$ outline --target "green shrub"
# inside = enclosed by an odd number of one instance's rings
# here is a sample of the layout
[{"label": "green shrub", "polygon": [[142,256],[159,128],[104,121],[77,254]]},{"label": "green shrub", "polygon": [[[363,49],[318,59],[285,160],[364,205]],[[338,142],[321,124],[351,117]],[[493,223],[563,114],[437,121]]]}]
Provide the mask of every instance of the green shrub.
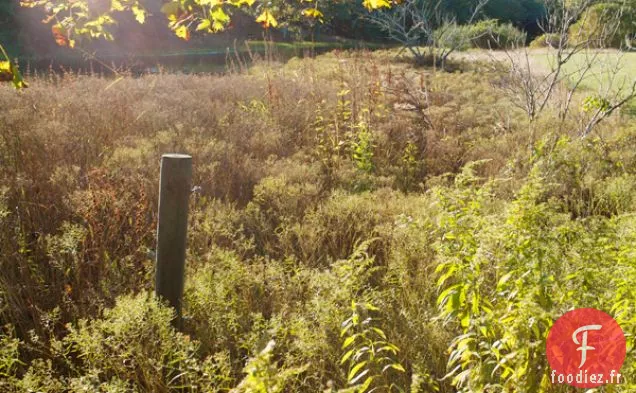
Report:
[{"label": "green shrub", "polygon": [[495,20],[485,20],[477,23],[471,26],[470,32],[472,39],[472,45],[476,48],[491,48],[495,49],[512,48],[525,45],[526,39],[526,33],[519,30],[511,24],[502,24]]},{"label": "green shrub", "polygon": [[[543,48],[547,47],[554,48],[558,48],[561,44],[561,35],[556,33],[545,33],[547,34],[542,34],[534,39],[529,45],[530,48]],[[567,45],[567,41],[563,43],[563,46]]]},{"label": "green shrub", "polygon": [[24,363],[20,361],[19,357],[20,341],[14,337],[12,328],[7,335],[5,332],[0,331],[0,388],[4,391],[9,391],[11,386],[15,386],[18,369],[18,367],[24,365]]},{"label": "green shrub", "polygon": [[405,391],[397,384],[398,379],[394,373],[405,373],[406,371],[396,358],[400,349],[389,341],[386,334],[381,328],[379,324],[381,320],[378,316],[380,309],[369,303],[357,303],[352,301],[351,309],[352,315],[342,323],[341,335],[344,339],[342,347],[344,351],[340,363],[348,365],[347,381],[349,385],[357,386],[360,393],[376,391],[399,392]]},{"label": "green shrub", "polygon": [[[30,91],[0,90],[0,181],[0,320],[16,327],[0,338],[0,392],[206,392],[279,388],[286,392],[355,391],[355,384],[371,374],[379,387],[393,383],[412,392],[505,391],[562,392],[562,388],[542,383],[547,367],[544,355],[545,334],[552,321],[574,306],[601,307],[616,317],[626,332],[629,359],[634,357],[635,302],[636,198],[636,128],[626,115],[617,113],[582,140],[575,132],[581,112],[573,111],[561,120],[548,109],[531,125],[498,86],[506,72],[473,63],[456,73],[417,69],[389,61],[393,52],[332,54],[225,77],[182,75],[146,76],[118,80],[70,76],[34,78]],[[153,288],[153,253],[160,153],[174,150],[190,152],[196,159],[189,225],[183,333],[170,328],[171,311],[146,294],[120,296]],[[355,309],[361,324],[352,326],[358,363],[343,362],[342,322],[354,316],[351,301],[378,307],[372,313]],[[364,347],[386,340],[391,361],[406,370],[382,369],[377,353]],[[364,360],[374,366],[359,380],[353,381],[365,367],[348,374]],[[627,361],[623,371],[628,381],[634,381],[634,365]],[[604,103],[591,100],[588,110],[604,109]],[[615,386],[617,391],[634,391],[633,385]]]},{"label": "green shrub", "polygon": [[[634,271],[634,264],[626,260],[621,251],[634,241],[632,234],[624,238],[619,223],[624,220],[633,221],[633,216],[612,220],[595,217],[585,220],[577,220],[560,210],[560,205],[546,198],[546,194],[553,185],[546,184],[536,167],[516,200],[506,205],[502,213],[487,213],[491,192],[490,185],[479,186],[475,178],[462,176],[463,184],[449,194],[444,191],[442,202],[446,213],[442,213],[440,240],[437,250],[440,293],[438,301],[441,315],[449,328],[460,330],[451,346],[448,368],[458,367],[454,373],[453,384],[468,391],[482,391],[487,385],[498,384],[507,391],[523,385],[529,391],[552,391],[549,382],[549,368],[544,356],[546,338],[552,322],[567,310],[592,304],[601,309],[610,310],[616,307],[616,298],[631,279],[627,275],[615,276],[611,273],[617,268],[625,273]],[[633,308],[627,308],[628,320],[633,321]]]},{"label": "green shrub", "polygon": [[357,169],[363,172],[369,173],[373,171],[374,167],[373,160],[374,153],[373,151],[374,147],[373,135],[367,124],[361,123],[358,127],[355,138],[351,143],[352,159]]},{"label": "green shrub", "polygon": [[577,22],[570,27],[569,32],[569,42],[574,45],[577,44],[588,43],[591,47],[602,48],[606,47],[621,48],[631,44],[625,41],[630,41],[636,33],[636,27],[633,23],[636,12],[632,7],[626,6],[616,3],[599,3],[593,5],[588,8]]},{"label": "green shrub", "polygon": [[207,354],[227,353],[232,362],[231,366],[234,373],[239,373],[243,366],[244,357],[258,353],[264,345],[261,335],[266,329],[266,319],[271,318],[275,311],[275,305],[281,306],[278,302],[283,300],[281,292],[286,286],[276,287],[281,280],[279,265],[275,264],[265,267],[259,264],[250,264],[240,259],[232,252],[212,248],[200,265],[192,269],[185,291],[185,300],[187,312],[186,328],[196,336],[205,338],[201,350]]},{"label": "green shrub", "polygon": [[172,327],[173,310],[160,304],[151,296],[146,293],[142,293],[136,296],[119,297],[114,308],[105,310],[102,318],[90,321],[82,320],[75,326],[69,326],[69,334],[63,339],[63,346],[69,351],[67,357],[73,365],[75,382],[94,388],[107,384],[143,391],[163,392],[196,386],[203,391],[208,391],[226,383],[225,379],[210,359],[200,360],[197,356],[198,344]]},{"label": "green shrub", "polygon": [[446,48],[456,48],[456,50],[466,50],[472,48],[472,39],[473,39],[471,27],[466,25],[459,25],[455,23],[445,25],[437,29],[434,34],[435,42],[436,40],[438,46]]},{"label": "green shrub", "polygon": [[275,341],[270,341],[262,352],[249,360],[244,370],[247,375],[233,391],[237,393],[280,393],[285,391],[286,385],[288,385],[290,380],[294,379],[305,370],[301,367],[284,370],[279,370],[273,362],[273,350],[275,346]]},{"label": "green shrub", "polygon": [[471,25],[461,25],[453,24],[444,26],[435,31],[435,37],[438,45],[442,47],[453,48],[460,50],[465,50],[471,48],[494,49],[511,48],[524,45],[526,40],[526,34],[515,27],[511,24],[502,24],[495,20],[491,19],[478,22]]}]

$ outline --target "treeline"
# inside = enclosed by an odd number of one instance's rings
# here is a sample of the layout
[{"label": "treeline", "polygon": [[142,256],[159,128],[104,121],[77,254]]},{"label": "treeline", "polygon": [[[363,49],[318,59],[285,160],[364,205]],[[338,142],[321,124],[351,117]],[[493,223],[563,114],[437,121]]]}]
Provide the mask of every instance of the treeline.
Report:
[{"label": "treeline", "polygon": [[[225,47],[232,44],[234,39],[261,38],[263,30],[250,16],[238,15],[233,20],[234,25],[228,31],[213,35],[195,37],[189,42],[185,42],[176,36],[168,27],[167,19],[160,11],[160,2],[148,2],[149,16],[143,25],[139,24],[131,14],[123,13],[117,14],[117,23],[112,29],[117,40],[108,43],[103,40],[83,40],[80,45],[84,50],[95,51],[101,54],[125,55],[136,53],[181,50],[197,47]],[[57,45],[52,32],[52,23],[42,23],[46,17],[44,10],[40,8],[33,9],[21,7],[18,0],[0,0],[0,42],[12,56],[47,58],[63,56],[72,52],[68,47],[61,47]],[[274,38],[282,39],[282,35]]]},{"label": "treeline", "polygon": [[[573,41],[587,40],[595,35],[604,35],[597,46],[629,47],[636,31],[636,0],[614,0],[604,1],[570,0],[414,0],[403,2],[389,11],[378,11],[374,12],[396,12],[397,8],[409,3],[416,3],[416,7],[434,5],[437,20],[434,29],[450,23],[464,28],[453,31],[454,36],[471,30],[465,25],[485,20],[505,27],[500,29],[514,38],[523,36],[525,45],[535,40],[534,46],[550,45],[551,36],[543,36],[542,22],[551,11],[558,14],[559,7],[569,7],[586,6],[587,10],[573,28],[570,37]],[[310,40],[323,41],[335,36],[352,39],[380,42],[391,41],[390,34],[376,23],[364,7],[362,0],[337,0],[322,2],[320,10],[322,14],[320,23],[315,19],[303,17],[303,11],[308,3],[296,1],[272,0],[271,7],[280,22],[278,28],[268,32],[275,41]],[[166,18],[160,11],[160,2],[148,2],[146,6],[150,14],[143,26],[136,23],[132,16],[122,13],[116,28],[119,39],[117,45],[89,43],[90,49],[108,50],[113,49],[129,53],[137,53],[141,50],[169,50],[173,48],[186,49],[190,47],[224,47],[235,39],[260,39],[265,31],[250,17],[237,10],[232,17],[232,24],[225,32],[207,36],[201,35],[186,43],[176,37],[167,27]],[[53,39],[49,25],[41,23],[44,16],[42,9],[27,9],[20,7],[19,0],[0,0],[0,42],[15,55],[37,55],[47,57],[60,52]],[[474,10],[479,9],[479,16],[474,19]],[[426,45],[426,37],[422,37],[421,44]],[[608,26],[614,30],[608,35]],[[407,17],[406,24],[411,23]]]},{"label": "treeline", "polygon": [[[509,23],[533,36],[538,34],[540,30],[537,22],[545,15],[544,0],[490,0],[482,10],[484,19],[495,19],[505,24]],[[334,13],[335,17],[330,25],[338,34],[349,35],[353,38],[378,39],[386,39],[386,34],[378,29],[375,25],[365,18],[357,18],[354,16],[363,14],[362,1],[343,1],[333,7],[339,12]],[[466,24],[472,16],[472,12],[480,0],[441,0],[439,10],[448,20],[453,20],[459,24]],[[436,0],[421,0],[428,3],[436,2]],[[351,18],[356,19],[356,23],[351,24]]]},{"label": "treeline", "polygon": [[[302,10],[307,7],[307,3],[278,0],[273,0],[272,6],[282,23],[274,33],[275,39],[286,40],[323,40],[331,36],[372,41],[388,41],[387,34],[380,28],[366,17],[368,13],[363,6],[362,0],[337,0],[321,3],[322,23],[303,17]],[[50,31],[50,26],[40,23],[44,16],[41,10],[33,10],[21,8],[18,0],[0,0],[0,41],[13,52],[48,54],[56,49]],[[542,0],[491,0],[483,10],[484,17],[511,24],[534,35],[538,33],[537,21],[543,16],[545,7]],[[140,41],[143,37],[154,38],[154,44],[164,48],[173,44],[183,47],[200,44],[202,39],[186,44],[174,40],[173,34],[167,29],[165,17],[161,14],[155,4],[148,3],[148,7],[152,15],[144,26],[137,26],[134,20],[127,15],[122,15],[118,29],[120,33],[131,37],[120,42]],[[205,38],[205,40],[231,40],[235,38],[260,38],[262,31],[248,19],[236,14],[233,18],[233,26],[219,37]],[[471,12],[478,0],[442,0],[440,12],[462,24],[468,21]]]}]

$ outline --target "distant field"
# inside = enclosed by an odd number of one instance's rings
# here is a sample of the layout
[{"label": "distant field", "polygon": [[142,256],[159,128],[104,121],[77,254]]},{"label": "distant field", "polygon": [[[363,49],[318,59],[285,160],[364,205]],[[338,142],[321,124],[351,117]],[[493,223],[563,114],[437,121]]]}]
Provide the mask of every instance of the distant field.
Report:
[{"label": "distant field", "polygon": [[[622,52],[611,50],[606,51],[589,51],[576,54],[565,67],[566,72],[572,73],[571,79],[575,80],[577,77],[577,70],[582,68],[588,60],[593,62],[592,70],[589,72],[584,81],[584,86],[588,88],[598,88],[604,85],[612,76],[614,79],[614,84],[629,80],[636,78],[636,52]],[[534,50],[529,50],[530,58],[530,65],[538,73],[542,73],[549,72],[555,60],[553,52],[543,49],[538,49]],[[455,57],[467,60],[507,60],[508,56],[502,51],[472,50],[470,51],[458,53]],[[519,51],[511,55],[520,57],[523,56],[523,52]]]},{"label": "distant field", "polygon": [[[572,60],[565,67],[566,72],[573,74],[571,79],[576,80],[579,74],[578,70],[582,69],[588,61],[593,61],[592,69],[588,73],[583,82],[584,87],[591,89],[603,89],[610,85],[614,88],[619,88],[626,84],[631,84],[636,77],[636,53],[612,51],[595,52],[591,52],[580,53],[574,56]],[[548,52],[543,51],[540,53],[533,53],[531,57],[548,71],[554,62],[553,56]]]},{"label": "distant field", "polygon": [[[593,63],[592,67],[583,80],[581,87],[592,92],[604,94],[612,90],[619,90],[628,91],[636,78],[636,52],[621,52],[613,50],[604,50],[602,51],[589,51],[576,54],[565,66],[565,72],[569,74],[570,83],[577,81],[587,61]],[[529,50],[530,58],[530,67],[538,74],[550,72],[555,61],[554,55],[551,51],[543,49]],[[457,54],[456,58],[468,60],[499,60],[506,61],[509,57],[502,51],[472,50]],[[628,105],[630,112],[634,113],[636,109],[636,100],[632,100]],[[520,51],[512,54],[514,56],[524,56],[524,52]]]},{"label": "distant field", "polygon": [[[570,78],[571,83],[575,83],[580,77],[581,70],[585,69],[585,65],[589,62],[593,64],[590,70],[582,81],[582,87],[587,90],[603,95],[607,94],[612,91],[621,92],[621,96],[629,94],[636,79],[636,53],[612,51],[592,52],[591,51],[575,55],[565,68],[566,72],[572,74]],[[554,63],[554,58],[548,53],[543,53],[539,54],[533,54],[534,59],[549,70],[550,65]],[[632,99],[626,106],[626,111],[636,116],[636,99]]]}]

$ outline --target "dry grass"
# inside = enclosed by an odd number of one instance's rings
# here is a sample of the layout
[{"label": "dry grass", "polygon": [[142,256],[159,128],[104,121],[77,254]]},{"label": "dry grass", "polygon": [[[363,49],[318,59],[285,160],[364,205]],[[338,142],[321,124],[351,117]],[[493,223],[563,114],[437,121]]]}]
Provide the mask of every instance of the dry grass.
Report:
[{"label": "dry grass", "polygon": [[[390,62],[387,53],[335,52],[315,59],[293,60],[283,66],[256,66],[247,73],[222,76],[155,75],[114,80],[82,75],[52,75],[31,80],[31,88],[18,93],[0,86],[0,318],[24,340],[32,329],[40,337],[64,336],[64,324],[95,316],[120,295],[152,288],[154,235],[160,154],[179,151],[194,156],[194,184],[201,188],[192,196],[189,261],[195,291],[209,291],[198,272],[226,275],[210,268],[216,263],[229,264],[240,284],[222,290],[241,299],[228,307],[236,311],[236,320],[225,320],[226,305],[216,304],[208,319],[191,298],[192,321],[189,328],[207,351],[228,351],[233,375],[237,376],[246,353],[254,353],[241,340],[256,340],[251,320],[256,313],[279,318],[310,298],[309,292],[324,285],[311,275],[350,255],[361,241],[378,238],[368,250],[380,268],[404,270],[413,292],[423,285],[435,286],[426,257],[433,251],[410,238],[395,235],[396,218],[416,216],[432,206],[424,196],[432,186],[448,183],[469,161],[488,160],[478,171],[478,176],[508,179],[497,189],[503,199],[514,196],[537,155],[537,141],[552,141],[550,112],[531,125],[495,85],[499,75],[477,64],[454,74],[412,69],[408,65]],[[438,343],[416,343],[414,349],[431,351],[430,357],[414,353],[406,336],[398,343],[440,377],[445,371],[441,355],[447,335],[440,333]],[[362,170],[356,151],[364,128],[372,137],[372,170]],[[618,117],[597,130],[596,137],[613,140]],[[428,327],[405,324],[396,331],[435,337]],[[411,313],[423,303],[434,308],[433,289],[409,305]],[[575,135],[579,113],[566,120],[562,136]],[[25,352],[24,359],[47,356],[36,345]],[[324,369],[318,372],[322,382],[339,377],[336,371]],[[619,145],[619,155],[624,166],[633,162]],[[605,210],[630,209],[628,201]],[[219,336],[218,342],[202,335],[212,333]],[[255,281],[253,274],[262,274],[266,281]],[[370,282],[382,286],[375,275]],[[584,206],[579,214],[591,213]]]}]

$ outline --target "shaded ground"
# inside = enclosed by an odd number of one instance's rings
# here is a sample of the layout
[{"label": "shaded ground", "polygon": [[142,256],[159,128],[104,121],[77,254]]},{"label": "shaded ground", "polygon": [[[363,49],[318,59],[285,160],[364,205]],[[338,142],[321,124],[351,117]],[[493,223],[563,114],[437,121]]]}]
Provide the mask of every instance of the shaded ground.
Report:
[{"label": "shaded ground", "polygon": [[160,69],[170,72],[199,73],[214,73],[223,72],[232,67],[241,68],[250,64],[255,60],[265,58],[281,62],[285,62],[292,58],[312,56],[333,50],[366,49],[379,49],[387,46],[381,44],[343,39],[336,39],[326,42],[311,42],[307,41],[297,42],[236,41],[231,43],[206,47],[163,51],[151,50],[138,52],[131,54],[100,52],[96,55],[80,50],[68,51],[63,54],[51,57],[45,56],[40,58],[28,57],[20,59],[21,67],[26,70],[38,71],[61,70],[89,71],[103,72],[107,74],[113,69],[130,71],[134,74],[154,72]]}]

